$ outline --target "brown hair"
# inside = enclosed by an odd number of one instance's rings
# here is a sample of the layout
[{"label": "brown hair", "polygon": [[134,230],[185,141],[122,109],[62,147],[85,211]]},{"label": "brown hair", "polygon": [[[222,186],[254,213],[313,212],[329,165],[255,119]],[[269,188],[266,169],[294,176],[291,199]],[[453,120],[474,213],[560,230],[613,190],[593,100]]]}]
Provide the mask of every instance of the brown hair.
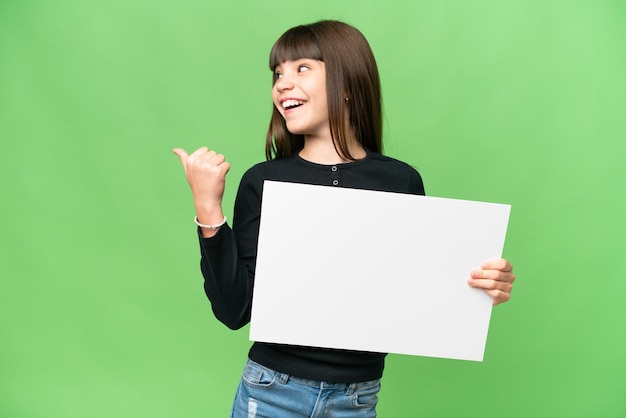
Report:
[{"label": "brown hair", "polygon": [[[276,42],[271,50],[269,64],[271,70],[285,61],[306,58],[324,61],[326,70],[327,94],[330,130],[334,145],[339,155],[348,160],[354,160],[348,149],[347,136],[344,120],[345,116],[346,97],[348,97],[349,121],[357,140],[363,147],[376,152],[382,152],[382,113],[380,79],[374,56],[368,42],[361,32],[346,23],[329,20],[323,20],[312,24],[297,26],[286,31]],[[287,157],[300,150],[304,145],[304,136],[290,133],[282,116],[274,105],[266,139],[266,159]],[[273,83],[278,78],[274,74]]]}]

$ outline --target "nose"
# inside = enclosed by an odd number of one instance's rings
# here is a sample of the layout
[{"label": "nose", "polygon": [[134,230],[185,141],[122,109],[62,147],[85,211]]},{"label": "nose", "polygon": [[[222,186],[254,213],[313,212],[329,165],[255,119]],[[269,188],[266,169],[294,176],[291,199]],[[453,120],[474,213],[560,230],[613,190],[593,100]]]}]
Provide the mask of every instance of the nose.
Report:
[{"label": "nose", "polygon": [[291,82],[288,78],[283,75],[283,76],[277,79],[275,83],[275,87],[278,92],[281,93],[286,90],[289,90],[293,88],[293,82]]}]

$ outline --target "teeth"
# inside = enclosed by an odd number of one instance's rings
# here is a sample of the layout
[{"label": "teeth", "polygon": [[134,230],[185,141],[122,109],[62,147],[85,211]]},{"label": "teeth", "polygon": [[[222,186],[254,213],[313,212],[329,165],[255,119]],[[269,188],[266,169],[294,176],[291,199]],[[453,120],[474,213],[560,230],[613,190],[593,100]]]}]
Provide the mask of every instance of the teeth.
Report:
[{"label": "teeth", "polygon": [[305,102],[297,100],[290,99],[283,102],[282,101],[282,106],[285,110],[286,109],[300,105],[301,105]]}]

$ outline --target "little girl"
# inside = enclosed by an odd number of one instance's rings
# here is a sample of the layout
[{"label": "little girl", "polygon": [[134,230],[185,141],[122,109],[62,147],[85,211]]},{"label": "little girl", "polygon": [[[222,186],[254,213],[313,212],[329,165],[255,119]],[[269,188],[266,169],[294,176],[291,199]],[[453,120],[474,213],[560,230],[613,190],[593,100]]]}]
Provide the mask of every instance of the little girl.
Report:
[{"label": "little girl", "polygon": [[[180,159],[193,193],[199,236],[204,287],[216,317],[231,329],[239,329],[250,321],[263,181],[269,180],[424,195],[424,187],[419,173],[407,164],[382,155],[382,125],[380,83],[376,62],[366,38],[354,27],[338,21],[322,21],[312,24],[291,28],[277,40],[270,53],[270,68],[273,72],[273,112],[266,139],[266,162],[255,165],[244,174],[236,197],[232,230],[222,212],[222,198],[229,165],[224,156],[203,147],[190,154],[178,148],[173,151]],[[385,354],[254,342],[234,402],[231,417],[321,417],[354,418],[374,417],[384,364]],[[469,285],[483,289],[492,296],[494,305],[509,300],[514,278],[511,263],[502,259],[484,263],[480,269],[470,272]]]}]

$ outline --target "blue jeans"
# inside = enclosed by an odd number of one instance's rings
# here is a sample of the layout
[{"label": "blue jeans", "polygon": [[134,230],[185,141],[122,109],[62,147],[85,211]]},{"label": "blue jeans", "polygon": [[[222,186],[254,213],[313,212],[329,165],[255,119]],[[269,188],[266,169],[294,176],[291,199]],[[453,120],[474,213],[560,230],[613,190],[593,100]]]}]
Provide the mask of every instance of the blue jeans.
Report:
[{"label": "blue jeans", "polygon": [[377,395],[380,389],[380,379],[357,383],[331,383],[320,381],[302,379],[274,371],[251,360],[248,360],[236,394],[230,418],[315,418],[319,417],[330,418],[372,418],[376,416]]}]

